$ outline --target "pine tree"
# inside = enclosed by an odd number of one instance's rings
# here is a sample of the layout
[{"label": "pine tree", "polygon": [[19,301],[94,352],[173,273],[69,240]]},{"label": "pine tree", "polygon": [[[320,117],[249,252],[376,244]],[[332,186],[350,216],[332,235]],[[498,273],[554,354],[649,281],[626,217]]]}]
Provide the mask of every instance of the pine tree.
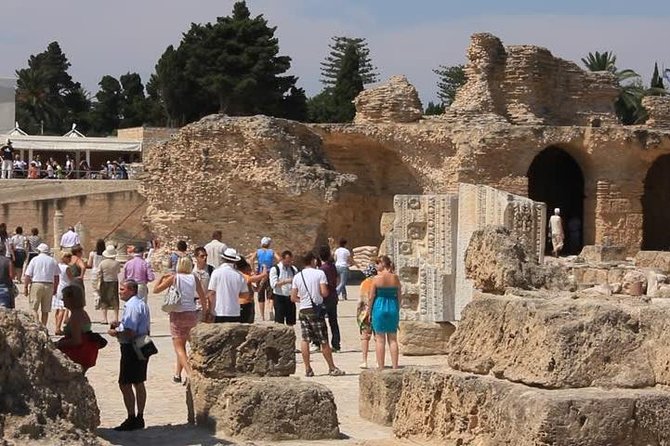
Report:
[{"label": "pine tree", "polygon": [[334,109],[333,122],[348,122],[352,121],[355,115],[355,106],[352,102],[363,89],[363,81],[360,72],[360,59],[359,52],[355,44],[351,43],[346,48],[342,59],[341,68],[338,73],[335,84],[332,91]]},{"label": "pine tree", "polygon": [[438,75],[439,79],[437,84],[438,88],[438,96],[444,106],[449,106],[454,101],[457,90],[467,81],[463,65],[449,66],[440,65],[437,69],[433,69],[433,72]]},{"label": "pine tree", "polygon": [[136,73],[128,73],[119,77],[119,81],[122,89],[121,112],[123,118],[120,124],[120,128],[138,127],[146,124],[147,114],[147,103],[140,75]]},{"label": "pine tree", "polygon": [[93,105],[91,116],[91,123],[93,132],[98,135],[108,135],[118,128],[122,117],[122,105],[123,99],[121,85],[117,79],[109,75],[104,75],[99,83],[100,89],[95,95],[96,101]]},{"label": "pine tree", "polygon": [[655,62],[654,69],[650,85],[651,90],[652,89],[661,89],[661,90],[665,89],[664,83],[663,82],[663,78],[661,77],[659,73],[658,64],[656,63]]},{"label": "pine tree", "polygon": [[377,82],[379,77],[376,67],[372,65],[369,48],[365,38],[350,37],[342,36],[331,37],[332,42],[329,45],[329,54],[321,64],[321,81],[328,89],[335,85],[339,71],[341,70],[345,52],[348,47],[353,45],[358,53],[359,61],[359,74],[363,84],[365,85]]},{"label": "pine tree", "polygon": [[434,102],[430,101],[427,106],[424,113],[426,115],[437,115],[444,114],[445,110],[445,105],[440,103],[436,104]]}]

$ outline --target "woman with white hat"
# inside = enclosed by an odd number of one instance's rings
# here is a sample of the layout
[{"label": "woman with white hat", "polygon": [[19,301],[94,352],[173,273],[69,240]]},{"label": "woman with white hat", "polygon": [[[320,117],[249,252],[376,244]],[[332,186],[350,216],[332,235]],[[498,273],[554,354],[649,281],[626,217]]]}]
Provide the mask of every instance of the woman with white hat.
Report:
[{"label": "woman with white hat", "polygon": [[118,321],[119,311],[119,286],[118,279],[121,267],[121,264],[116,260],[117,252],[113,245],[108,245],[102,254],[103,259],[98,266],[99,288],[100,299],[99,306],[102,311],[103,319],[102,323],[106,324],[110,322],[106,313],[110,309],[114,311],[114,321]]}]

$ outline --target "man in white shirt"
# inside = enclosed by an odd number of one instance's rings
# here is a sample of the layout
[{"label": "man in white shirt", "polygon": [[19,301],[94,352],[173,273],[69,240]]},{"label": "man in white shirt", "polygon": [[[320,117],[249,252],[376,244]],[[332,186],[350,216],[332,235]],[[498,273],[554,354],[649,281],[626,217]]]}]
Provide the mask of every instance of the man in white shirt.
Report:
[{"label": "man in white shirt", "polygon": [[291,300],[291,291],[293,279],[298,270],[293,264],[293,257],[291,251],[285,250],[281,255],[281,261],[276,264],[270,269],[269,276],[270,285],[272,288],[273,296],[274,322],[293,326],[296,322],[296,306]]},{"label": "man in white shirt", "polygon": [[60,246],[62,251],[67,250],[67,253],[73,247],[80,244],[80,240],[78,235],[75,231],[73,226],[68,227],[68,231],[63,234],[61,238]]},{"label": "man in white shirt", "polygon": [[207,264],[214,268],[218,268],[221,264],[221,257],[227,248],[226,244],[221,242],[222,234],[221,230],[215,230],[212,235],[212,240],[204,246],[205,250],[207,253]]},{"label": "man in white shirt", "polygon": [[341,376],[345,373],[336,367],[333,360],[332,351],[328,341],[328,333],[326,325],[324,312],[320,311],[324,297],[328,296],[327,278],[322,270],[316,269],[317,259],[313,252],[308,252],[303,259],[305,265],[303,270],[294,276],[292,283],[291,296],[292,301],[299,304],[299,316],[302,337],[301,346],[301,351],[305,368],[305,376],[310,377],[315,376],[311,366],[309,344],[314,343],[321,346],[321,351],[329,367],[329,376]]},{"label": "man in white shirt", "polygon": [[48,254],[49,250],[48,244],[41,243],[37,248],[39,254],[31,260],[25,272],[25,277],[24,294],[29,296],[29,301],[35,314],[36,319],[41,321],[43,325],[47,325],[49,313],[51,309],[52,296],[56,294],[59,282],[60,270],[56,261]]},{"label": "man in white shirt", "polygon": [[235,263],[239,261],[240,257],[235,249],[231,248],[227,248],[221,256],[223,263],[220,267],[213,271],[209,281],[207,297],[210,305],[209,307],[213,309],[215,323],[234,322],[241,322],[239,298],[243,294],[248,293],[248,286],[246,281],[240,272],[236,270]]},{"label": "man in white shirt", "polygon": [[340,239],[339,244],[340,246],[336,249],[334,253],[335,265],[338,275],[337,295],[342,297],[343,300],[347,300],[347,292],[346,288],[349,272],[349,267],[352,263],[351,252],[346,248],[347,240],[345,239]]}]

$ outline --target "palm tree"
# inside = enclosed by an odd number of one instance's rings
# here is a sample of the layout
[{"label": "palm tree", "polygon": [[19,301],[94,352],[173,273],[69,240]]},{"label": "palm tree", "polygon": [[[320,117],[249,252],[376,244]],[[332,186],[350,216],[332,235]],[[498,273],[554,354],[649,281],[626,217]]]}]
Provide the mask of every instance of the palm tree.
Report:
[{"label": "palm tree", "polygon": [[602,53],[597,51],[594,53],[589,53],[587,57],[580,59],[589,70],[594,72],[601,71],[606,71],[614,74],[620,86],[620,93],[615,105],[616,114],[624,125],[637,124],[646,121],[647,113],[641,103],[642,98],[645,94],[645,90],[641,84],[639,74],[632,70],[626,69],[619,71],[616,66],[616,56],[610,51],[606,51]]},{"label": "palm tree", "polygon": [[17,112],[22,127],[29,133],[36,133],[54,118],[54,111],[48,100],[49,90],[45,77],[38,70],[28,69],[16,70],[17,80],[17,90],[16,94]]}]

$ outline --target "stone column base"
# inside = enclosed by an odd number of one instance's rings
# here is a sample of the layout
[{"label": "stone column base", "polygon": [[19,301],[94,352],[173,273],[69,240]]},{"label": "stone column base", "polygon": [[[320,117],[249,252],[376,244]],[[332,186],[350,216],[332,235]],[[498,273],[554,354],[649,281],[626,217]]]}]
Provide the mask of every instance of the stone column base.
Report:
[{"label": "stone column base", "polygon": [[455,326],[448,322],[400,321],[398,335],[399,349],[401,354],[405,356],[439,355],[447,353],[449,339],[455,330]]}]

